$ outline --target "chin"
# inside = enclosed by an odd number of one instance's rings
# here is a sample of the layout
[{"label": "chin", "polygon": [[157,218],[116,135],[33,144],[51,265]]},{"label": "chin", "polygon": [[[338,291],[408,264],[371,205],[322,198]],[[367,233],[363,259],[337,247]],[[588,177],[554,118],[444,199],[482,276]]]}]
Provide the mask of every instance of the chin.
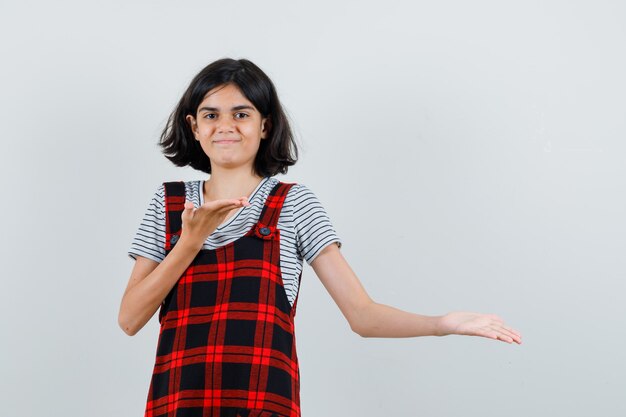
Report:
[{"label": "chin", "polygon": [[212,164],[217,165],[221,167],[228,168],[235,168],[242,165],[240,161],[232,159],[214,159],[210,158]]}]

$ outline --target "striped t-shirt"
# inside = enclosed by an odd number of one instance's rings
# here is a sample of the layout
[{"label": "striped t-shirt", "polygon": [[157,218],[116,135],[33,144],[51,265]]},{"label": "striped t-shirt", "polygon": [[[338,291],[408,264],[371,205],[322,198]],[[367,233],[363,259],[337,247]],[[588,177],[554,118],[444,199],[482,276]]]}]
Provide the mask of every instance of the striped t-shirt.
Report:
[{"label": "striped t-shirt", "polygon": [[[314,193],[303,184],[296,184],[289,189],[280,213],[277,226],[280,231],[280,262],[283,281],[288,299],[292,306],[298,292],[298,278],[303,266],[303,258],[309,265],[324,247],[334,242],[341,248],[342,243],[321,203]],[[140,256],[160,262],[165,258],[165,200],[164,185],[160,184],[157,188],[134,237],[128,255],[133,259]],[[227,244],[245,235],[247,231],[253,227],[260,218],[261,211],[268,195],[279,180],[274,177],[264,177],[248,199],[250,206],[241,208],[214,231],[203,244],[203,249],[214,249]],[[203,180],[185,181],[186,199],[193,202],[196,208],[203,204]]]}]

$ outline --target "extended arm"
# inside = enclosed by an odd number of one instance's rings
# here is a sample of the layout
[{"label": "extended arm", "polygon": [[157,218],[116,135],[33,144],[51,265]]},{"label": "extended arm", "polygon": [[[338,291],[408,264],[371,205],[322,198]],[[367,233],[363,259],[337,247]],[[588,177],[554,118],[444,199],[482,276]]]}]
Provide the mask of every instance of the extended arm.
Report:
[{"label": "extended arm", "polygon": [[311,265],[319,278],[349,323],[352,330],[363,337],[397,337],[442,336],[453,334],[479,336],[491,338],[509,343],[515,342],[521,345],[521,335],[515,330],[504,325],[502,319],[495,315],[466,312],[452,312],[442,316],[427,316],[408,312],[386,305],[377,303],[370,298],[359,280],[335,244],[330,244],[313,261]]}]

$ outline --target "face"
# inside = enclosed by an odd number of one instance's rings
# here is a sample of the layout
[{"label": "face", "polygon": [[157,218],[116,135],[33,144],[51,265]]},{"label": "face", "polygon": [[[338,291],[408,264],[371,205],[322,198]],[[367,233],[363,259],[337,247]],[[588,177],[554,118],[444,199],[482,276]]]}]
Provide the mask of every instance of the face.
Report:
[{"label": "face", "polygon": [[195,137],[200,143],[203,150],[211,160],[212,172],[218,167],[229,169],[244,167],[252,170],[253,165],[261,140],[265,140],[269,132],[269,119],[263,117],[250,101],[244,96],[236,85],[229,84],[219,86],[208,92],[198,107],[196,115],[188,115],[186,118]]}]

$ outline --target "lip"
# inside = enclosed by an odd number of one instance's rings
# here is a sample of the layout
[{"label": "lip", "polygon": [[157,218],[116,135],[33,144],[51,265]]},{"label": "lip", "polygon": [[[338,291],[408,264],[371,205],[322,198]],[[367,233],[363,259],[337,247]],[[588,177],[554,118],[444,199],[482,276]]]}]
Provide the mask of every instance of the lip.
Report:
[{"label": "lip", "polygon": [[234,142],[238,142],[241,140],[230,139],[226,139],[224,140],[215,140],[214,143],[227,144],[236,143]]}]

